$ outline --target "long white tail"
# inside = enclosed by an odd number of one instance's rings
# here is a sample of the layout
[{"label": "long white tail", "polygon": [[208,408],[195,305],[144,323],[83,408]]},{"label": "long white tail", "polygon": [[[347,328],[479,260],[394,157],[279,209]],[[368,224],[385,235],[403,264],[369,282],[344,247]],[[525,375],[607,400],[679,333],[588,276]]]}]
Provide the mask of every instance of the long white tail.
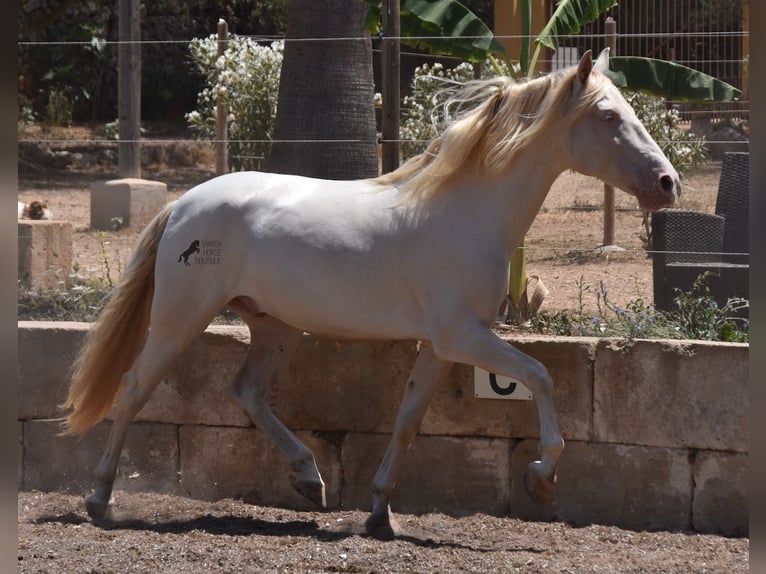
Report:
[{"label": "long white tail", "polygon": [[85,433],[108,414],[121,389],[124,374],[130,369],[142,347],[149,327],[151,306],[154,289],[154,271],[158,246],[174,204],[169,202],[147,226],[142,233],[125,271],[111,294],[109,302],[87,334],[85,342],[75,362],[67,399],[60,408],[70,411],[63,421],[64,434],[81,435]]}]

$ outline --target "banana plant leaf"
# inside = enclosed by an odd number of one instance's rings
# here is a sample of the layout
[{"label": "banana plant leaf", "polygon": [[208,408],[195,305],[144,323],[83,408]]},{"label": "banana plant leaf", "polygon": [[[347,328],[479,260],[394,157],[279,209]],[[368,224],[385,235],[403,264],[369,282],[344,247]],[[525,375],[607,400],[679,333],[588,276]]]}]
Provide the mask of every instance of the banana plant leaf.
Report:
[{"label": "banana plant leaf", "polygon": [[582,26],[594,20],[607,10],[617,5],[616,0],[560,0],[553,14],[541,32],[536,38],[535,42],[554,50],[559,46],[559,41],[578,33]]},{"label": "banana plant leaf", "polygon": [[622,57],[616,56],[609,59],[610,67],[608,74],[615,85],[622,88],[645,92],[675,100],[695,102],[717,102],[737,100],[741,98],[741,91],[728,83],[689,67],[668,61],[642,57]]},{"label": "banana plant leaf", "polygon": [[559,45],[560,41],[579,32],[582,26],[596,19],[609,9],[618,4],[615,0],[561,0],[557,5],[556,9],[551,17],[537,37],[535,38],[536,48],[528,69],[530,74],[534,73],[536,65],[542,46],[555,50]]},{"label": "banana plant leaf", "polygon": [[521,47],[519,61],[522,74],[526,76],[528,73],[530,53],[530,45],[532,18],[531,9],[531,0],[523,0],[521,4]]},{"label": "banana plant leaf", "polygon": [[[457,0],[405,0],[400,7],[400,31],[402,43],[432,53],[459,58],[470,61],[482,61],[494,53],[505,54],[504,48],[483,21]],[[382,30],[381,25],[382,5],[380,0],[368,0],[369,9],[365,28],[375,35],[380,34]]]}]

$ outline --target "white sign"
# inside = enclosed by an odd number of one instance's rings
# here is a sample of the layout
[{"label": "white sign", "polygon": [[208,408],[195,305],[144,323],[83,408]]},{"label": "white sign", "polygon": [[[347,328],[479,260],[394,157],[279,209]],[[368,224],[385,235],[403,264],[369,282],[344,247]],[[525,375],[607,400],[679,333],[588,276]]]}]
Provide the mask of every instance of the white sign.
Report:
[{"label": "white sign", "polygon": [[510,377],[495,375],[477,367],[476,366],[474,372],[475,398],[501,399],[524,400],[532,400],[532,392],[520,382]]}]

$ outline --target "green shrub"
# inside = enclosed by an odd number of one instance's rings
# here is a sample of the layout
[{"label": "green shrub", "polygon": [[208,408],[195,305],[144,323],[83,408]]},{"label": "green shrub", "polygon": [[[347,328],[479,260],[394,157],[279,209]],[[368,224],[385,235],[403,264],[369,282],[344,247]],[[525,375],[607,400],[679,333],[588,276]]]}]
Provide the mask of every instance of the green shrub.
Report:
[{"label": "green shrub", "polygon": [[749,342],[749,322],[736,314],[749,306],[748,300],[731,298],[724,307],[719,307],[710,294],[708,285],[710,273],[702,273],[688,292],[679,291],[674,301],[674,310],[667,312],[659,311],[639,298],[631,300],[623,307],[616,305],[609,299],[608,291],[602,281],[595,293],[597,308],[597,313],[591,317],[584,312],[583,295],[590,291],[590,286],[584,284],[582,276],[578,282],[578,310],[562,310],[551,313],[542,312],[531,316],[530,329],[537,333],[561,336],[582,336],[640,338],[689,339],[734,342]]},{"label": "green shrub", "polygon": [[200,137],[216,140],[216,99],[220,93],[227,107],[228,145],[229,164],[231,171],[259,169],[264,169],[270,153],[276,117],[281,67],[283,58],[283,42],[274,42],[269,46],[263,46],[249,38],[231,35],[225,52],[222,57],[217,57],[217,38],[215,34],[203,39],[194,39],[189,46],[192,60],[205,79],[203,88],[197,96],[197,110],[186,114],[187,121]]},{"label": "green shrub", "polygon": [[667,106],[663,98],[630,90],[622,90],[623,95],[628,103],[632,106],[637,116],[671,163],[682,177],[692,169],[701,165],[706,160],[705,141],[704,136],[696,136],[682,129],[679,125],[680,116],[677,110]]},{"label": "green shrub", "polygon": [[690,291],[686,292],[677,289],[677,295],[674,299],[675,308],[671,315],[685,337],[692,339],[715,340],[731,342],[747,342],[749,338],[749,322],[736,314],[740,311],[748,307],[750,302],[741,298],[730,298],[725,305],[719,308],[715,300],[711,297],[708,282],[712,276],[712,272],[705,272],[698,277]]},{"label": "green shrub", "polygon": [[45,114],[45,122],[51,126],[68,127],[72,124],[73,106],[72,99],[65,90],[54,89],[49,92],[48,97]]}]

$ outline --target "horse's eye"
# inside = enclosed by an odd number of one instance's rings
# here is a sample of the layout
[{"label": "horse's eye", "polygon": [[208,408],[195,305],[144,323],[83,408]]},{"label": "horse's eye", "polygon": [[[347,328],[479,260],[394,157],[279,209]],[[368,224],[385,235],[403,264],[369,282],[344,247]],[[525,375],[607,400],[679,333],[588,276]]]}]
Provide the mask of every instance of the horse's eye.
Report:
[{"label": "horse's eye", "polygon": [[606,121],[612,121],[617,119],[618,118],[617,114],[613,111],[612,110],[608,110],[604,112],[604,116],[603,116]]}]

